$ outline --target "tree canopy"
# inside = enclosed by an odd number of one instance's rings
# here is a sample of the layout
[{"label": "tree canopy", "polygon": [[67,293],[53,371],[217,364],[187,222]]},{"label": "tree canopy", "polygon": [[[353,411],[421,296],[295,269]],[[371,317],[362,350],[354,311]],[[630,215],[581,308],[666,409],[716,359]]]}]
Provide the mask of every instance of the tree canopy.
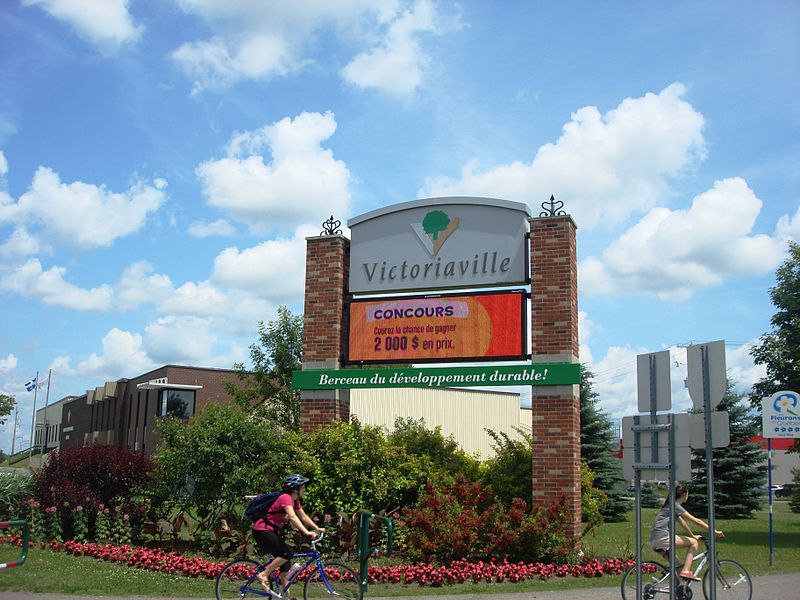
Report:
[{"label": "tree canopy", "polygon": [[232,398],[242,406],[254,409],[256,413],[285,429],[295,430],[299,427],[300,411],[299,393],[291,386],[292,372],[299,369],[301,365],[303,344],[303,316],[293,314],[286,306],[280,306],[277,319],[266,324],[262,321],[258,324],[259,342],[250,346],[250,360],[253,367],[248,371],[243,363],[233,365],[239,376],[239,384],[231,383],[226,384],[227,389]]},{"label": "tree canopy", "polygon": [[6,424],[7,418],[13,410],[16,403],[15,397],[8,395],[0,393],[0,427]]},{"label": "tree canopy", "polygon": [[753,386],[750,396],[751,403],[756,407],[760,407],[762,398],[781,390],[788,390],[800,392],[800,244],[789,241],[789,255],[783,264],[776,270],[776,283],[769,293],[773,304],[777,309],[771,320],[772,331],[761,336],[759,344],[752,348],[751,353],[755,363],[766,366],[767,375]]}]

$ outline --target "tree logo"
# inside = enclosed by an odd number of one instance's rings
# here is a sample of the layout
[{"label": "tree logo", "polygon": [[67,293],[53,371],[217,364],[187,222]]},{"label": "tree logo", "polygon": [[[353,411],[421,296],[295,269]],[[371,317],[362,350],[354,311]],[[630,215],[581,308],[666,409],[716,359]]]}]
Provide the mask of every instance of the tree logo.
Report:
[{"label": "tree logo", "polygon": [[411,227],[425,248],[432,256],[436,256],[444,243],[449,237],[459,226],[459,221],[458,217],[452,218],[443,211],[439,210],[435,210],[427,213],[421,223],[412,223]]},{"label": "tree logo", "polygon": [[790,415],[795,416],[799,416],[797,411],[798,409],[798,394],[791,392],[781,392],[775,396],[773,406],[775,411],[782,414],[784,411]]}]

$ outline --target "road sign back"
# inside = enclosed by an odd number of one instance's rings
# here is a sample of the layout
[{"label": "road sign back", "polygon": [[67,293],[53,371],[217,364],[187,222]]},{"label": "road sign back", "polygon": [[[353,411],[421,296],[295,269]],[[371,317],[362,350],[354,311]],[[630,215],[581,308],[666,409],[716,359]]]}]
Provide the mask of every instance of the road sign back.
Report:
[{"label": "road sign back", "polygon": [[704,390],[707,385],[710,401],[710,409],[713,410],[721,401],[727,389],[727,379],[725,353],[725,340],[720,340],[703,344],[692,345],[687,347],[688,389],[694,407],[701,410],[705,409],[704,400]]}]

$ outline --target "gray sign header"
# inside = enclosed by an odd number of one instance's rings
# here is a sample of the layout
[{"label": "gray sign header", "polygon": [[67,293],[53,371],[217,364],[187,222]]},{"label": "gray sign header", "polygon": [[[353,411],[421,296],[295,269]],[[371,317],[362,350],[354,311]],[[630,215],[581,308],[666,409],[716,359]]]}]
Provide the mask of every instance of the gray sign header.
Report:
[{"label": "gray sign header", "polygon": [[528,257],[526,241],[530,211],[526,204],[496,199],[468,197],[447,197],[418,200],[394,205],[355,217],[348,221],[351,235],[349,291],[353,293],[375,293],[452,288],[463,288],[525,284],[528,279]]}]

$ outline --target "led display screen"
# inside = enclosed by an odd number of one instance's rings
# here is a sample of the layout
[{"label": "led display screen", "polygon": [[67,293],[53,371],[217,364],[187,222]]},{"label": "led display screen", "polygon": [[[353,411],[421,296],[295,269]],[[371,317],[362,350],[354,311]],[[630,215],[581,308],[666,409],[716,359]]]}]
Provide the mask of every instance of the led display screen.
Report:
[{"label": "led display screen", "polygon": [[351,302],[348,363],[415,362],[449,362],[457,360],[509,360],[525,358],[525,293],[522,289],[509,292],[483,293],[429,297],[383,298]]}]

